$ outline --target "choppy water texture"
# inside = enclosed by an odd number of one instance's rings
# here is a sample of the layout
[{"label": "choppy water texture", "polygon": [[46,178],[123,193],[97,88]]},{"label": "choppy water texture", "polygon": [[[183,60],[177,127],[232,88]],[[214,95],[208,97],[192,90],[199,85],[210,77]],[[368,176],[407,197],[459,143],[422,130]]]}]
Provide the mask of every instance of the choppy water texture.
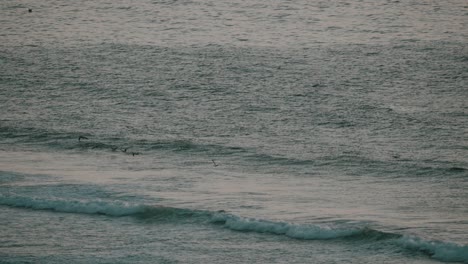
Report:
[{"label": "choppy water texture", "polygon": [[468,6],[466,1],[184,1],[1,1],[0,6],[0,231],[0,263],[411,263],[468,262]]}]

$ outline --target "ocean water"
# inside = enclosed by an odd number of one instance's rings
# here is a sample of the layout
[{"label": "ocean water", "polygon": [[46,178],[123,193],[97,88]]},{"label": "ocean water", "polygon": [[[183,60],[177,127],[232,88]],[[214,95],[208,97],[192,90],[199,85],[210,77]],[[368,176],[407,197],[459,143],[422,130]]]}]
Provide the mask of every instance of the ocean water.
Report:
[{"label": "ocean water", "polygon": [[368,0],[352,1],[204,0],[118,1],[13,0],[0,2],[0,263],[468,263],[468,5],[466,1],[404,1]]}]

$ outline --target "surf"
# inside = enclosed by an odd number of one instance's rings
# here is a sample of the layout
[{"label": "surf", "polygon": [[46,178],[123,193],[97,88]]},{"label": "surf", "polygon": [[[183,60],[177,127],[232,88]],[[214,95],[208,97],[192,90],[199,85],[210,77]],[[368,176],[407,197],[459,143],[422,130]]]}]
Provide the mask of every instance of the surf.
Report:
[{"label": "surf", "polygon": [[468,262],[468,245],[462,245],[450,242],[424,239],[416,236],[381,231],[365,224],[347,224],[332,222],[316,224],[302,224],[255,218],[243,217],[223,211],[210,211],[171,207],[154,204],[144,204],[122,201],[98,199],[68,199],[32,197],[9,194],[11,195],[0,194],[0,205],[18,208],[36,210],[44,210],[56,213],[67,213],[91,215],[102,215],[110,217],[133,217],[139,219],[144,219],[155,224],[160,221],[169,221],[182,224],[189,222],[202,225],[211,225],[215,227],[221,227],[236,232],[276,235],[301,240],[321,240],[350,241],[354,243],[382,243],[413,252],[421,253],[437,260],[451,262]]}]

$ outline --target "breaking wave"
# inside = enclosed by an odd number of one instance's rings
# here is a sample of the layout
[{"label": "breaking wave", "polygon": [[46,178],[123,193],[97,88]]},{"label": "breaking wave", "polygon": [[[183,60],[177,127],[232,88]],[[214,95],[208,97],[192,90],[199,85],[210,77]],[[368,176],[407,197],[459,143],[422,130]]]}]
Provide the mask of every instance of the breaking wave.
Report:
[{"label": "breaking wave", "polygon": [[292,238],[308,240],[318,240],[339,238],[352,236],[360,234],[366,231],[366,228],[339,228],[327,226],[311,225],[300,225],[283,222],[277,222],[252,218],[246,218],[223,213],[215,213],[212,218],[212,223],[221,224],[225,227],[237,231],[267,233],[278,235],[284,235]]},{"label": "breaking wave", "polygon": [[453,243],[440,241],[433,241],[425,240],[421,238],[413,236],[403,236],[395,241],[400,246],[407,249],[424,253],[436,259],[447,262],[461,262],[468,263],[468,245],[461,245]]},{"label": "breaking wave", "polygon": [[102,214],[112,216],[123,216],[144,213],[146,206],[140,205],[135,205],[130,203],[117,201],[113,202],[98,200],[93,201],[77,200],[53,199],[47,199],[31,197],[15,196],[8,196],[0,195],[0,205],[4,205],[13,207],[28,208],[38,210],[49,210],[59,212],[70,213],[93,214]]},{"label": "breaking wave", "polygon": [[450,262],[468,262],[468,245],[461,245],[449,242],[426,240],[418,237],[380,231],[364,225],[346,225],[333,223],[323,224],[298,224],[237,216],[223,211],[214,212],[141,204],[137,204],[120,201],[96,200],[69,200],[56,198],[52,199],[11,195],[0,195],[0,205],[14,207],[68,213],[105,215],[114,217],[131,216],[147,219],[170,220],[174,223],[190,219],[199,224],[212,224],[235,231],[261,233],[286,236],[294,239],[307,240],[321,240],[344,239],[356,241],[381,242],[386,242],[411,251],[423,253],[435,259]]},{"label": "breaking wave", "polygon": [[122,201],[113,201],[97,199],[93,200],[76,200],[53,198],[55,199],[49,199],[34,197],[28,197],[12,195],[0,195],[0,205],[21,208],[26,208],[36,210],[45,210],[64,213],[68,213],[104,215],[115,217],[128,216],[133,216],[143,218],[172,219],[177,218],[181,219],[193,217],[198,215],[202,216],[207,214],[207,212],[194,210],[152,205],[138,204]]}]

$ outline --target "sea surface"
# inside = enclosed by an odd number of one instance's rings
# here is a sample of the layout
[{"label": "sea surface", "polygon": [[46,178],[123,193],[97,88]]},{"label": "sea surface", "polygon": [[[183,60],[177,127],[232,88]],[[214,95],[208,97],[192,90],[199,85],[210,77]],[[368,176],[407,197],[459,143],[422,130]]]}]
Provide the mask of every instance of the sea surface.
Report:
[{"label": "sea surface", "polygon": [[358,1],[272,0],[98,0],[42,0],[0,1],[0,263],[377,263],[468,263],[468,3],[464,0],[431,1],[363,0]]}]

